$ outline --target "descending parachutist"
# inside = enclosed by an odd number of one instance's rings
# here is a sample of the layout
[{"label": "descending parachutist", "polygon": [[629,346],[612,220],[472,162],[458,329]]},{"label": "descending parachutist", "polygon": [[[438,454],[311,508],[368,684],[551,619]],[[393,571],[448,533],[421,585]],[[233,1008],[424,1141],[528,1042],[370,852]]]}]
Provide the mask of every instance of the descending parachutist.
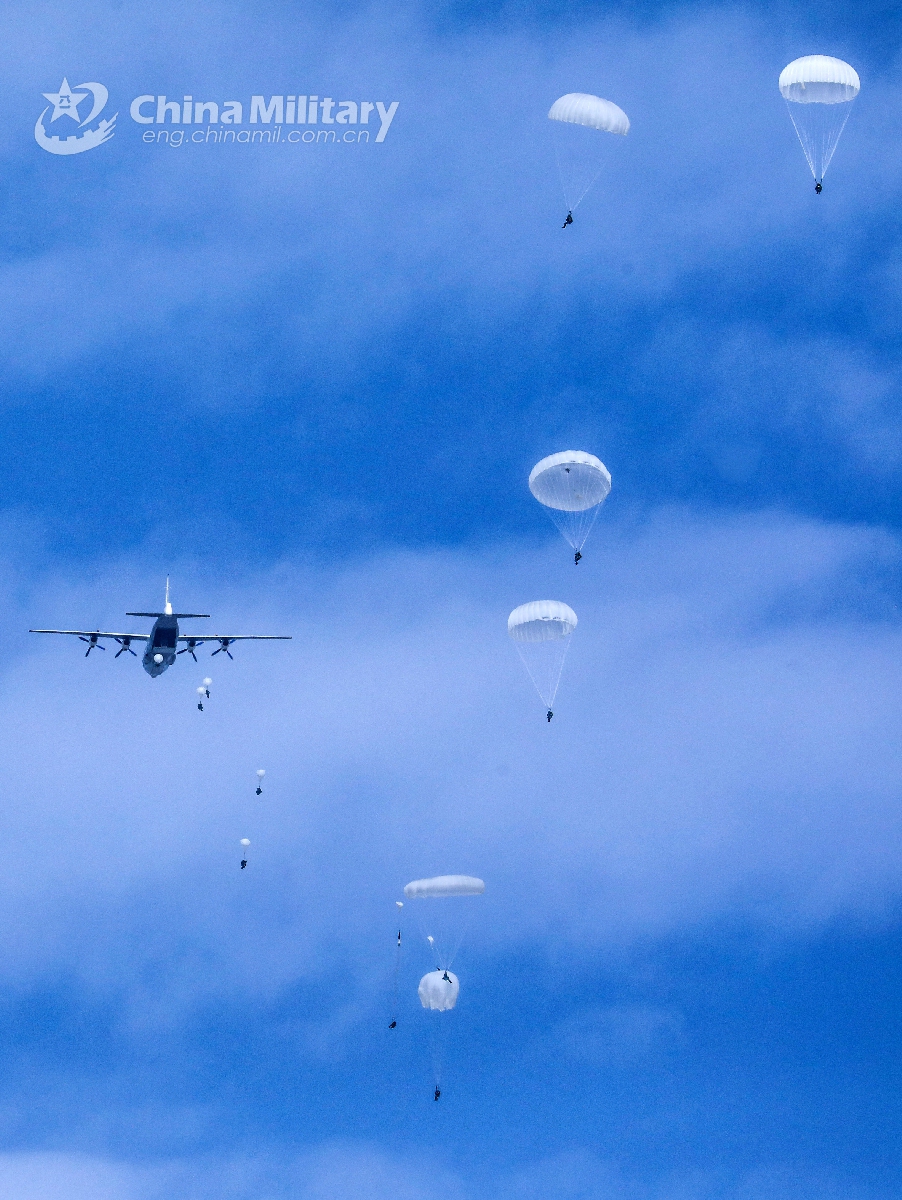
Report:
[{"label": "descending parachutist", "polygon": [[[399,928],[397,936],[393,988],[393,1012],[397,1012],[398,996],[398,989],[401,954],[402,938],[402,930]],[[389,1025],[390,1030],[396,1028],[397,1024],[397,1020],[394,1016]],[[396,905],[399,910],[403,908],[403,902],[395,901]]]},{"label": "descending parachutist", "polygon": [[816,195],[822,192],[822,182],[848,118],[851,106],[860,91],[861,81],[854,68],[842,60],[823,55],[807,55],[788,64],[779,76],[778,87],[785,100],[814,180]]},{"label": "descending parachutist", "polygon": [[450,983],[452,982],[448,974],[447,970],[445,970],[443,974],[442,979]]},{"label": "descending parachutist", "polygon": [[582,557],[581,552],[577,550],[574,557],[574,562],[577,566]]},{"label": "descending parachutist", "polygon": [[250,844],[250,840],[246,838],[242,838],[240,843],[244,849],[245,856],[240,863],[241,869],[245,869],[248,863],[248,860],[246,856],[247,852],[247,848]]},{"label": "descending parachutist", "polygon": [[203,680],[203,684],[205,692],[207,698],[210,698],[210,693],[209,689],[212,684],[212,679],[208,677]]},{"label": "descending parachutist", "polygon": [[547,720],[550,723],[554,714],[553,715],[553,711],[549,709],[546,714]]},{"label": "descending parachutist", "polygon": [[435,1102],[439,1100],[441,1094],[440,1089],[436,1086],[435,1091],[434,1098]]},{"label": "descending parachutist", "polygon": [[256,791],[256,795],[262,795],[262,780],[265,775],[265,769],[259,769],[256,773],[258,780],[258,785]]},{"label": "descending parachutist", "polygon": [[568,213],[564,223],[561,228],[564,229],[569,225],[573,223],[572,211],[568,211]]},{"label": "descending parachutist", "polygon": [[546,457],[536,464],[529,476],[529,488],[535,498],[542,504],[569,544],[575,556],[574,561],[579,562],[583,545],[586,541],[602,504],[611,490],[611,477],[604,464],[595,456],[583,451],[563,451]]},{"label": "descending parachutist", "polygon": [[205,695],[209,698],[209,692],[205,692],[204,687],[198,687],[197,690],[198,698],[199,696],[197,707],[199,711],[204,711],[203,706],[202,700]]}]

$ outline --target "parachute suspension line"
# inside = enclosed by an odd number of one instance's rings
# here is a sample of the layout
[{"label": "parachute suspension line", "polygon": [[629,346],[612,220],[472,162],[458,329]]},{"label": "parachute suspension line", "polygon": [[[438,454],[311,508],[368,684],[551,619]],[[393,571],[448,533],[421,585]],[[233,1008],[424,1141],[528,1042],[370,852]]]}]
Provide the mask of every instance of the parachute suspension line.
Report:
[{"label": "parachute suspension line", "polygon": [[437,971],[447,971],[447,965],[442,956],[440,948],[431,933],[423,915],[423,908],[427,908],[421,900],[418,905],[415,899],[413,905],[416,916],[416,924],[419,925],[423,940],[427,944]]},{"label": "parachute suspension line", "polygon": [[568,209],[568,213],[572,214],[573,209],[575,206],[570,203],[568,194],[564,179],[564,173],[561,161],[561,156],[559,146],[555,142],[555,155],[561,189],[564,198],[564,202]]},{"label": "parachute suspension line", "polygon": [[450,970],[465,938],[469,931],[474,913],[470,907],[469,914],[459,927],[456,938],[453,943],[449,953],[442,954],[442,961],[438,963],[438,969],[445,971]]},{"label": "parachute suspension line", "polygon": [[391,1012],[392,1019],[389,1025],[390,1030],[396,1028],[398,1007],[400,966],[401,962],[402,932],[399,928],[397,935],[395,958],[393,977],[392,1001]]},{"label": "parachute suspension line", "polygon": [[456,927],[454,939],[449,945],[440,945],[434,936],[427,932],[428,927],[427,920],[429,912],[428,902],[414,902],[414,909],[421,932],[430,950],[436,970],[444,972],[450,970],[471,926],[475,911],[471,908],[467,911],[467,915],[460,920],[460,924]]},{"label": "parachute suspension line", "polygon": [[[835,104],[800,104],[787,100],[787,107],[801,145],[816,185],[822,185],[824,175],[831,161],[851,111],[851,103]],[[798,111],[799,119],[795,118]]]},{"label": "parachute suspension line", "polygon": [[552,709],[559,685],[570,640],[569,635],[567,638],[545,643],[517,645],[517,649],[526,670],[540,698],[548,709]]},{"label": "parachute suspension line", "polygon": [[432,935],[426,935],[426,939],[431,951],[436,970],[443,970],[447,969],[443,961],[439,950]]},{"label": "parachute suspension line", "polygon": [[559,179],[564,200],[570,215],[577,210],[585,197],[597,181],[604,168],[604,164],[597,170],[575,200],[571,202],[564,179],[564,172],[561,160],[560,147],[555,143],[555,155],[557,164]]},{"label": "parachute suspension line", "polygon": [[581,554],[582,549],[590,534],[600,510],[600,503],[592,507],[581,511],[570,511],[552,508],[547,509],[549,515],[575,553]]},{"label": "parachute suspension line", "polygon": [[447,1015],[440,1012],[426,1011],[424,1015],[427,1022],[427,1032],[430,1048],[430,1053],[437,1100],[440,1094],[441,1082],[449,1030],[448,1026]]},{"label": "parachute suspension line", "polygon": [[603,169],[602,165],[591,179],[577,199],[573,207],[574,210],[579,207],[582,201],[597,181],[601,174]]}]

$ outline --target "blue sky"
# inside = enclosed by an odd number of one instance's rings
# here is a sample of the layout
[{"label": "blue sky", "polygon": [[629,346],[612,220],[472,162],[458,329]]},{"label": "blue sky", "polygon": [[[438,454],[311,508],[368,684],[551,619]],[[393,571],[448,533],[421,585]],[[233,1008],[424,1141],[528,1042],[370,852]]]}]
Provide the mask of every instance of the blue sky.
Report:
[{"label": "blue sky", "polygon": [[[77,11],[57,1],[4,7],[0,328],[2,722],[6,779],[0,888],[0,1198],[328,1200],[350,1197],[468,1200],[884,1200],[900,1190],[899,994],[902,981],[900,388],[900,16],[887,5],[489,4],[413,6],[84,3]],[[303,92],[400,102],[385,143],[335,148],[144,145],[127,107],[140,94],[217,99]],[[488,886],[455,967],[462,984],[437,1105],[416,982],[431,962],[406,912],[397,1030],[389,1032],[397,897],[407,879],[451,871],[482,875]],[[176,667],[152,682],[134,661],[27,634],[29,626],[121,628],[126,610],[157,608],[168,572],[176,608],[213,613],[217,630],[292,634],[294,641]],[[838,55],[857,67],[863,88],[818,198],[775,81],[784,64],[808,52]],[[566,91],[597,92],[624,107],[633,125],[565,233],[547,107]],[[536,460],[568,446],[599,454],[615,482],[579,569],[525,485]],[[510,609],[547,595],[580,615],[551,727],[504,631]],[[48,155],[34,142],[34,122],[63,77],[103,82],[119,115],[113,139],[84,155]],[[193,697],[205,673],[215,680],[203,715]],[[239,837],[251,837],[250,869],[238,871]]]}]

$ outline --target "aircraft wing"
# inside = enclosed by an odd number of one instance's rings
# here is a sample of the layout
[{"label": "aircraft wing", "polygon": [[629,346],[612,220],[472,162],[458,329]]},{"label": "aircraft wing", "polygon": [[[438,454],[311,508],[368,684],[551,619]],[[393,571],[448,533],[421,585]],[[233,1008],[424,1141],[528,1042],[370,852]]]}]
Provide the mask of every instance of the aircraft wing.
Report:
[{"label": "aircraft wing", "polygon": [[93,639],[108,638],[118,641],[128,640],[149,641],[150,634],[119,633],[92,631],[41,629],[32,629],[28,632],[71,635]]},{"label": "aircraft wing", "polygon": [[183,650],[178,650],[178,654],[189,653],[195,658],[194,651],[204,642],[219,642],[218,648],[212,651],[212,657],[223,652],[231,659],[230,645],[240,640],[291,640],[291,636],[285,635],[218,635],[202,634],[200,635],[179,635],[178,641],[186,644]]},{"label": "aircraft wing", "polygon": [[291,635],[220,635],[200,634],[198,635],[179,635],[177,641],[182,642],[191,642],[196,644],[203,642],[226,642],[230,644],[239,640],[292,640]]}]

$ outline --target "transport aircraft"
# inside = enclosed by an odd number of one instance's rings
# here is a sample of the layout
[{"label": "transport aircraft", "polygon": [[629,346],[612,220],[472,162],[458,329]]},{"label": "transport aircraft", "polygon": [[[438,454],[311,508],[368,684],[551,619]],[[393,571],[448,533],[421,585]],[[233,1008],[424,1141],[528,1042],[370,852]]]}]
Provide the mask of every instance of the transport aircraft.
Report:
[{"label": "transport aircraft", "polygon": [[[169,599],[169,580],[167,576],[164,612],[129,612],[128,616],[157,618],[150,633],[119,633],[77,630],[33,629],[28,632],[60,634],[76,636],[88,645],[85,657],[95,648],[105,650],[99,639],[111,639],[121,646],[114,658],[126,652],[138,657],[131,647],[132,642],[146,643],[142,664],[150,676],[157,677],[176,661],[176,656],[187,652],[197,662],[195,650],[205,642],[218,642],[219,646],[212,655],[225,652],[231,660],[230,646],[240,640],[291,640],[289,635],[183,635],[179,633],[179,619],[208,618],[210,614],[174,613]],[[185,643],[182,649],[177,649],[178,643]]]}]

